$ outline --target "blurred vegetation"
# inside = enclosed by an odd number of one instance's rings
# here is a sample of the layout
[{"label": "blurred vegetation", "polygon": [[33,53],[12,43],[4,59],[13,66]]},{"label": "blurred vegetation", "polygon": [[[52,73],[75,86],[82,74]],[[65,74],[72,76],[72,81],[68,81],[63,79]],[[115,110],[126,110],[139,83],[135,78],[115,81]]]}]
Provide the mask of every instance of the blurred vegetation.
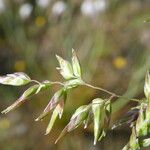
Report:
[{"label": "blurred vegetation", "polygon": [[[58,65],[55,58],[55,53],[63,56],[69,58],[72,48],[76,49],[81,62],[84,75],[84,79],[93,84],[103,87],[119,94],[124,94],[129,97],[143,98],[143,93],[144,77],[146,72],[150,67],[150,22],[144,22],[150,18],[150,4],[149,0],[86,0],[66,0],[62,1],[50,0],[0,0],[0,75],[21,71],[25,72],[33,78],[41,80],[47,79],[52,80],[63,80],[54,69]],[[29,100],[25,105],[6,116],[0,115],[0,149],[5,150],[40,150],[42,147],[44,150],[53,149],[76,149],[80,150],[95,149],[95,150],[100,148],[108,150],[119,150],[127,142],[130,132],[124,128],[114,131],[107,136],[102,143],[93,146],[93,137],[90,129],[83,131],[79,129],[67,136],[55,146],[54,141],[62,128],[65,126],[71,114],[79,105],[87,103],[96,97],[105,97],[105,94],[86,88],[81,88],[73,91],[69,96],[67,103],[67,108],[62,120],[57,122],[52,134],[48,136],[44,136],[45,128],[49,117],[41,123],[38,124],[33,121],[37,117],[49,100],[53,93],[59,87],[55,87],[50,91],[45,92]],[[12,103],[22,93],[24,89],[20,90],[12,87],[0,86],[0,108],[1,110]],[[120,118],[123,113],[134,103],[131,103],[119,113],[115,114],[114,118]],[[127,100],[122,100],[122,105],[126,104]],[[116,110],[118,108],[116,102]],[[113,146],[108,146],[108,144]]]}]

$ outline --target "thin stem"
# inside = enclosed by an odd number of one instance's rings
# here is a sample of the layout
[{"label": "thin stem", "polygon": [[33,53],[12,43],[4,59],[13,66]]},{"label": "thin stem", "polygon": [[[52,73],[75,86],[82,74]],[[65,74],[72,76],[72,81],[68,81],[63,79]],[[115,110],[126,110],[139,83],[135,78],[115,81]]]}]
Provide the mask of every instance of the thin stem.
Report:
[{"label": "thin stem", "polygon": [[64,83],[62,83],[58,81],[52,82],[51,80],[51,84],[56,84],[64,86]]},{"label": "thin stem", "polygon": [[31,80],[31,82],[35,82],[36,83],[41,84],[39,81],[35,80]]},{"label": "thin stem", "polygon": [[84,83],[85,86],[98,90],[102,91],[109,94],[110,95],[112,95],[114,97],[126,99],[133,101],[139,102],[139,100],[137,99],[131,99],[124,96],[122,96],[107,90],[103,88],[94,86],[87,83]]},{"label": "thin stem", "polygon": [[[51,81],[45,80],[47,81],[51,84],[56,84],[64,86],[64,84],[58,81],[53,81],[55,82]],[[31,82],[36,82],[34,83],[42,84],[42,83],[36,80],[31,80]]]},{"label": "thin stem", "polygon": [[100,87],[98,87],[91,85],[87,83],[84,84],[84,85],[91,88],[105,92],[111,95],[117,96],[116,95],[116,94],[107,90]]}]

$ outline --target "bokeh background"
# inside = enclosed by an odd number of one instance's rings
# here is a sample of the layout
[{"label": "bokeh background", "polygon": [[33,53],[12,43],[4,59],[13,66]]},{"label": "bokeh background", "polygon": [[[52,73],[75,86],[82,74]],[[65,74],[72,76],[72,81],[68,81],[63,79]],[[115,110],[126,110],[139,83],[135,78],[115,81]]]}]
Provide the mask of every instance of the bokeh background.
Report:
[{"label": "bokeh background", "polygon": [[[55,53],[69,60],[71,55],[71,48],[75,49],[80,59],[84,79],[92,84],[108,89],[121,95],[125,95],[129,97],[144,98],[143,89],[145,72],[150,68],[150,23],[145,21],[150,18],[150,0],[58,0],[0,0],[0,75],[16,72],[26,72],[30,77],[41,81],[46,79],[55,81],[56,80],[64,81],[55,69],[58,65],[55,57]],[[45,129],[50,117],[49,115],[43,122],[34,122],[34,120],[42,111],[50,99],[53,93],[60,87],[56,86],[51,89],[36,96],[30,99],[21,107],[7,115],[0,115],[0,150],[71,150],[95,150],[99,149],[108,150],[119,150],[125,145],[128,140],[130,133],[126,126],[110,132],[104,140],[93,147],[93,134],[92,127],[85,130],[81,127],[65,136],[57,145],[53,145],[55,140],[63,128],[67,123],[71,115],[78,106],[89,103],[94,97],[107,97],[104,93],[83,87],[74,90],[70,92],[65,108],[64,114],[62,120],[57,121],[50,135],[44,137]],[[14,87],[0,85],[0,110],[4,109],[18,98],[27,87],[18,88]],[[136,104],[132,102],[116,114],[114,118],[119,119],[129,108]],[[122,105],[126,104],[128,100],[122,100]]]}]

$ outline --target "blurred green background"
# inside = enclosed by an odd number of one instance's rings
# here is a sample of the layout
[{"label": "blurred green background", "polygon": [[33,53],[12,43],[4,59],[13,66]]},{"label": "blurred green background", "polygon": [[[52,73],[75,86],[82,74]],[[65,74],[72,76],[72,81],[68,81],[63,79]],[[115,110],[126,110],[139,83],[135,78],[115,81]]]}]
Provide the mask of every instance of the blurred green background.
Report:
[{"label": "blurred green background", "polygon": [[[80,59],[84,79],[92,84],[102,87],[122,95],[124,94],[129,97],[144,98],[143,89],[145,72],[150,68],[150,23],[144,21],[150,18],[150,0],[59,0],[0,0],[0,75],[16,72],[26,72],[32,79],[36,79],[41,81],[46,79],[55,81],[56,80],[64,81],[55,69],[58,65],[55,57],[55,53],[67,59],[70,59],[71,53],[71,48],[75,49]],[[120,150],[126,143],[131,132],[125,127],[110,132],[104,140],[93,147],[93,132],[90,127],[86,130],[80,128],[70,133],[66,136],[56,145],[53,144],[60,132],[67,123],[71,115],[78,106],[89,103],[94,97],[105,97],[109,96],[101,92],[82,87],[70,92],[64,112],[63,119],[57,121],[53,130],[49,136],[44,136],[46,126],[50,116],[49,116],[42,122],[34,122],[34,120],[42,111],[50,99],[53,94],[59,87],[56,86],[49,90],[38,95],[30,99],[21,107],[7,115],[0,115],[0,150],[71,150],[95,150],[99,149],[108,150]],[[18,98],[27,87],[18,88],[14,87],[0,85],[0,110],[4,109]],[[124,112],[136,103],[130,103],[113,117],[120,118]],[[122,100],[122,105],[126,104],[127,100]]]}]

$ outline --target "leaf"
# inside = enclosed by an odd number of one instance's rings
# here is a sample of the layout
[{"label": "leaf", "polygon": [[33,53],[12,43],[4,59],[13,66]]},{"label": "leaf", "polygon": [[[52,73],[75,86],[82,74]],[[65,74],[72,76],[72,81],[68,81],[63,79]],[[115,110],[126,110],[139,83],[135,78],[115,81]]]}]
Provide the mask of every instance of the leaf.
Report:
[{"label": "leaf", "polygon": [[0,76],[0,83],[6,85],[8,85],[19,86],[28,84],[31,80],[29,76],[22,72],[16,72],[18,73],[8,74],[5,76]]},{"label": "leaf", "polygon": [[77,77],[81,77],[81,68],[79,62],[79,61],[76,54],[74,49],[72,49],[72,63],[74,75]]},{"label": "leaf", "polygon": [[45,135],[49,134],[58,116],[60,117],[58,118],[61,118],[63,111],[64,106],[63,105],[65,104],[61,103],[63,104],[58,104],[54,110],[52,114],[51,118],[46,130],[46,134]]},{"label": "leaf", "polygon": [[25,99],[27,99],[32,96],[39,93],[41,90],[47,89],[50,85],[51,84],[48,85],[47,83],[46,85],[41,83],[42,84],[37,84],[30,87],[23,93],[21,97],[17,100],[10,106],[0,113],[5,113],[5,114],[14,109],[18,107],[23,103],[27,100]]},{"label": "leaf", "polygon": [[61,101],[66,101],[67,95],[66,90],[64,90],[63,88],[61,89],[54,94],[54,96],[53,96],[44,110],[40,115],[35,121],[38,121],[44,118],[53,108],[57,106],[57,104]]},{"label": "leaf", "polygon": [[67,80],[74,78],[73,71],[71,64],[67,61],[60,57],[61,56],[56,55],[56,57],[59,63],[60,67],[61,68],[56,68],[60,70],[60,74]]},{"label": "leaf", "polygon": [[98,140],[101,133],[101,129],[104,122],[103,121],[104,109],[104,105],[105,103],[103,99],[99,98],[95,99],[92,101],[92,110],[94,117],[93,115],[94,119],[94,145],[96,144],[97,140]]}]

